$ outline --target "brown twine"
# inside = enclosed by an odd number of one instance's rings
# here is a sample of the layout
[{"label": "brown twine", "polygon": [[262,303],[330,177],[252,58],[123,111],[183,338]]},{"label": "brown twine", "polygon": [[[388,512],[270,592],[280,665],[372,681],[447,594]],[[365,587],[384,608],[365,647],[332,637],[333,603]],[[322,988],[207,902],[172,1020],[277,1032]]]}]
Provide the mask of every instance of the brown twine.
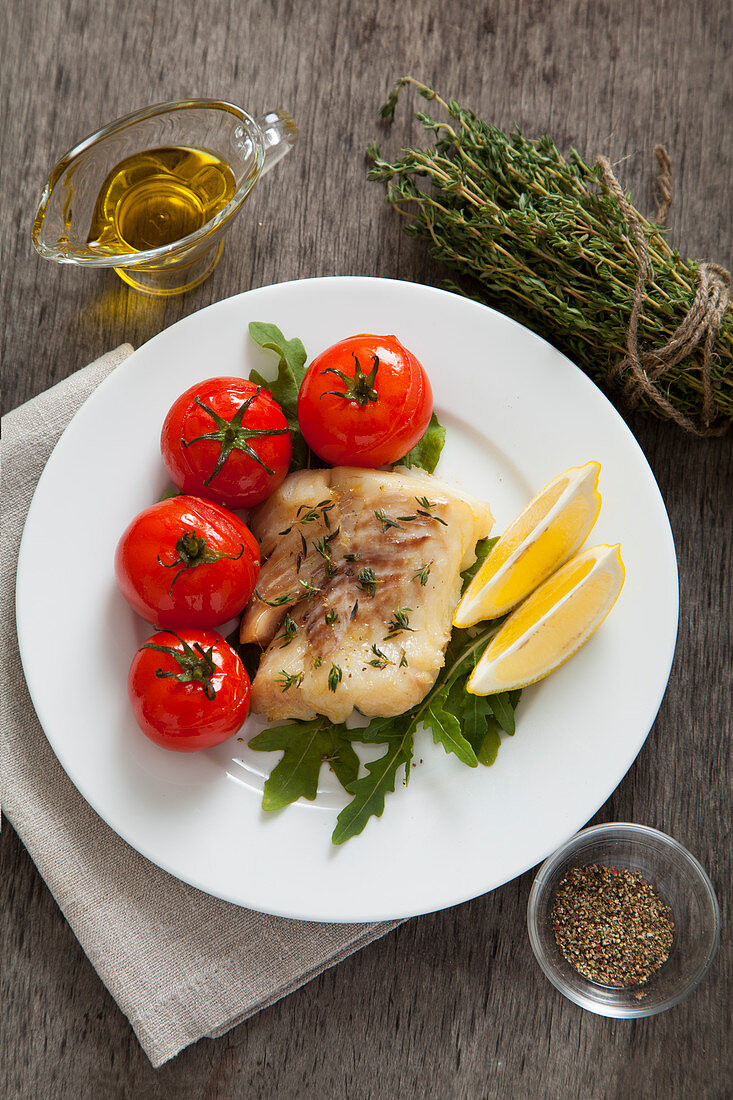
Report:
[{"label": "brown twine", "polygon": [[[646,238],[639,216],[626,197],[606,157],[599,157],[597,161],[605,184],[618,200],[634,237],[639,266],[627,332],[627,355],[611,367],[610,376],[614,380],[628,371],[625,388],[628,405],[634,409],[643,394],[667,416],[688,432],[702,436],[722,434],[728,426],[710,426],[716,412],[711,375],[715,341],[730,299],[731,275],[726,269],[714,263],[700,262],[697,266],[699,283],[697,290],[686,315],[667,342],[652,350],[640,352],[638,345],[638,329],[650,268]],[[703,341],[703,359],[701,369],[703,389],[702,426],[698,425],[673,405],[656,383],[694,350]],[[671,201],[671,165],[666,151],[659,145],[655,151],[660,168],[660,203],[658,211],[664,217]]]},{"label": "brown twine", "polygon": [[669,155],[665,147],[657,144],[654,148],[654,153],[657,160],[659,169],[655,185],[657,204],[655,219],[656,223],[662,226],[666,224],[667,215],[673,199],[672,185],[671,162]]}]

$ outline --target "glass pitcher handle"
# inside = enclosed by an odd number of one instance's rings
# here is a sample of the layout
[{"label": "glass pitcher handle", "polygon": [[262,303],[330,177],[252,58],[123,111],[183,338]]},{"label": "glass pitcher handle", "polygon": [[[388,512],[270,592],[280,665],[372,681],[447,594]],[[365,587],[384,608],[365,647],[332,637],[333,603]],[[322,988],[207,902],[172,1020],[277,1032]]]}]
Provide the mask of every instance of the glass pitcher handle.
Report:
[{"label": "glass pitcher handle", "polygon": [[287,154],[298,138],[298,129],[293,119],[287,112],[280,110],[275,110],[266,113],[256,120],[262,133],[265,152],[265,158],[262,170],[262,174],[268,171]]}]

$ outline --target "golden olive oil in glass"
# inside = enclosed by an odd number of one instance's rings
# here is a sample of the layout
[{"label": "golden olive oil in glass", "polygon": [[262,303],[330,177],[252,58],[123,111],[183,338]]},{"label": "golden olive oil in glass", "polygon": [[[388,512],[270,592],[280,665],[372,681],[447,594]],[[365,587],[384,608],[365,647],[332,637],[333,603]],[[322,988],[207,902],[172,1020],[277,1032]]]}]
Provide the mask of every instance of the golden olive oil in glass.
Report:
[{"label": "golden olive oil in glass", "polygon": [[93,213],[87,242],[100,250],[142,252],[170,245],[197,231],[228,204],[236,189],[235,177],[229,165],[212,153],[200,148],[173,146],[145,150],[125,158],[109,173],[100,190]]}]

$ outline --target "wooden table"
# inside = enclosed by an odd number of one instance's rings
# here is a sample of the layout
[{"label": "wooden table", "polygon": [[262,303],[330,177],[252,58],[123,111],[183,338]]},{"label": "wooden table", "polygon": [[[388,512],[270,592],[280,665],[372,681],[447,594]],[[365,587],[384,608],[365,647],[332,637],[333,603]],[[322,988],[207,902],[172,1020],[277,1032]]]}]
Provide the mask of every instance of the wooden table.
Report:
[{"label": "wooden table", "polygon": [[[579,0],[414,0],[405,6],[386,0],[318,0],[308,5],[250,0],[52,0],[44,5],[12,0],[5,8],[4,116],[2,233],[6,407],[16,406],[124,340],[138,345],[183,316],[235,292],[271,282],[329,274],[365,274],[436,283],[442,275],[420,244],[403,237],[377,185],[365,183],[364,145],[381,134],[376,112],[394,78],[406,73],[421,77],[505,127],[517,122],[530,136],[547,132],[589,154],[608,153],[642,208],[652,209],[652,147],[666,142],[676,170],[670,237],[688,254],[731,264],[731,21],[726,0],[590,3]],[[534,963],[524,925],[532,872],[473,902],[414,920],[217,1041],[203,1040],[158,1071],[153,1071],[126,1022],[92,969],[8,824],[2,833],[4,1096],[16,1098],[201,1098],[582,1097],[722,1097],[730,1087],[726,1000],[730,953],[726,942],[706,983],[676,1010],[632,1024],[583,1013],[553,990]],[[39,188],[51,164],[67,147],[108,120],[146,104],[193,95],[228,98],[257,112],[276,105],[293,111],[303,136],[292,157],[255,191],[212,279],[184,297],[158,301],[131,293],[113,274],[58,267],[37,257],[30,244],[30,219]],[[676,659],[660,714],[636,763],[596,819],[645,822],[672,834],[699,856],[715,882],[730,927],[729,775],[732,442],[691,440],[670,424],[632,422],[662,490],[676,539],[680,565],[681,617]],[[404,106],[385,145],[392,149],[418,138]]]}]

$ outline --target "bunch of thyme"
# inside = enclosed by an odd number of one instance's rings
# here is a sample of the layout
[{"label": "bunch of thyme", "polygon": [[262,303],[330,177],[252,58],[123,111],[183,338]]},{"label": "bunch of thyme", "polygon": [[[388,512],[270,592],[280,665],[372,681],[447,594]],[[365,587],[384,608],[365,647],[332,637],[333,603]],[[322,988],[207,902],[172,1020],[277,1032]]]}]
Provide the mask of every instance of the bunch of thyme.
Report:
[{"label": "bunch of thyme", "polygon": [[[404,232],[431,240],[435,256],[468,280],[464,283],[446,282],[447,288],[497,307],[550,340],[597,381],[606,383],[613,365],[623,360],[639,261],[626,216],[617,197],[601,185],[600,169],[587,165],[574,148],[565,159],[549,136],[530,141],[517,130],[508,135],[451,100],[445,101],[426,85],[408,77],[399,80],[381,111],[382,117],[392,119],[401,87],[407,84],[445,109],[451,121],[440,123],[421,111],[414,116],[433,137],[434,145],[426,149],[405,149],[394,162],[384,160],[376,144],[369,145],[370,179],[387,183],[387,202],[410,218]],[[639,346],[653,349],[666,342],[686,315],[698,286],[697,265],[670,247],[660,227],[640,216],[652,270],[646,289],[638,331]],[[718,423],[733,421],[733,310],[728,309],[718,331],[710,376]],[[703,396],[702,345],[664,375],[663,390],[672,405],[686,416],[699,419]],[[664,410],[641,393],[639,407],[664,418]]]}]

